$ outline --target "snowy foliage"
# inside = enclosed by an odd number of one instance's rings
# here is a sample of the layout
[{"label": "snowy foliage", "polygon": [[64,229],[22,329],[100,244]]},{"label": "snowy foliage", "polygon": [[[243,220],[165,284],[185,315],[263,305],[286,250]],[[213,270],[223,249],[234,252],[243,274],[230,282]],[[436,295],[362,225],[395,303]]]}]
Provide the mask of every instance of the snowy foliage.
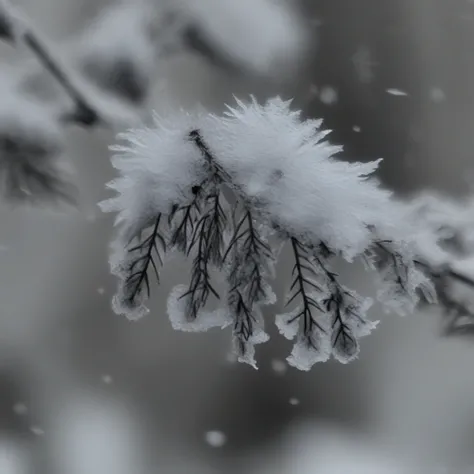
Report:
[{"label": "snowy foliage", "polygon": [[[11,202],[75,201],[75,191],[63,162],[65,128],[74,125],[85,127],[106,127],[113,130],[141,126],[122,134],[112,162],[120,176],[108,185],[117,195],[101,204],[104,211],[117,213],[118,234],[112,246],[111,269],[120,284],[113,301],[113,310],[136,320],[148,312],[152,273],[159,280],[161,266],[174,251],[191,259],[190,284],[177,286],[169,295],[168,310],[173,327],[188,332],[231,326],[237,359],[255,366],[255,345],[268,341],[262,309],[277,301],[270,285],[281,246],[287,242],[295,258],[285,312],[276,316],[276,325],[283,336],[296,341],[287,363],[306,371],[315,363],[332,357],[346,364],[359,354],[359,340],[377,326],[366,315],[373,302],[344,285],[334,269],[338,259],[361,261],[377,275],[377,299],[389,310],[408,315],[420,301],[434,303],[437,297],[449,319],[449,331],[464,331],[471,326],[473,309],[466,291],[474,289],[474,279],[470,276],[472,257],[470,203],[453,203],[437,197],[417,198],[408,203],[397,202],[373,177],[380,162],[348,163],[338,157],[343,148],[330,144],[321,120],[306,120],[278,97],[261,106],[254,98],[248,104],[238,101],[221,116],[181,111],[167,118],[155,116],[150,127],[140,125],[149,121],[147,106],[157,72],[156,60],[185,52],[197,53],[220,68],[262,78],[298,63],[308,37],[285,1],[251,0],[240,2],[206,0],[215,14],[208,15],[187,0],[159,4],[121,2],[105,10],[76,42],[57,54],[8,0],[0,0],[0,40],[28,49],[37,61],[35,67],[19,67],[14,80],[0,80],[3,98],[0,107],[0,175],[2,195]],[[47,77],[63,95],[51,94],[48,99],[37,97],[41,80]],[[319,93],[322,102],[330,105],[338,98],[335,90],[327,86]],[[224,295],[214,281],[216,272],[222,274],[228,286]],[[408,94],[393,87],[386,92],[397,97]]]},{"label": "snowy foliage", "polygon": [[425,194],[418,197],[407,206],[407,217],[417,228],[415,236],[417,247],[418,263],[435,284],[439,304],[446,319],[444,330],[446,334],[472,334],[474,327],[474,220],[472,219],[473,199],[469,197],[462,200],[456,200],[445,196],[433,194]]},{"label": "snowy foliage", "polygon": [[73,204],[75,200],[75,187],[70,183],[66,163],[60,160],[64,150],[63,135],[52,111],[46,109],[34,101],[25,99],[11,88],[8,81],[2,80],[0,86],[2,93],[2,99],[0,107],[0,191],[4,198],[12,202],[32,202],[39,203],[46,202],[50,203],[59,200]]},{"label": "snowy foliage", "polygon": [[[146,313],[146,300],[150,295],[149,272],[158,276],[166,254],[178,251],[192,259],[190,284],[172,290],[168,305],[170,318],[175,329],[200,331],[215,326],[224,327],[232,323],[234,346],[239,360],[255,366],[255,345],[269,340],[264,328],[262,306],[274,304],[276,298],[269,286],[277,256],[275,241],[290,243],[294,258],[292,280],[287,299],[288,312],[276,316],[277,327],[284,336],[296,342],[287,363],[307,371],[315,363],[333,357],[345,364],[358,356],[360,338],[370,333],[377,324],[368,319],[367,312],[372,302],[344,285],[332,268],[335,259],[342,258],[350,262],[360,258],[381,275],[384,285],[378,296],[390,308],[405,312],[413,309],[419,298],[419,291],[434,298],[429,279],[422,274],[415,261],[416,242],[411,237],[416,229],[405,220],[405,207],[392,199],[372,175],[379,163],[348,163],[336,157],[342,148],[329,144],[320,120],[302,120],[300,112],[291,109],[291,102],[275,98],[261,106],[254,98],[248,104],[239,100],[222,115],[179,113],[167,121],[156,116],[154,127],[131,131],[121,136],[125,144],[113,147],[116,154],[111,162],[121,175],[107,185],[118,194],[101,204],[103,211],[117,213],[118,236],[113,245],[112,270],[120,279],[113,309],[134,319]],[[219,294],[212,278],[213,270],[221,271],[227,282],[226,295]],[[209,313],[206,308],[212,300],[220,302],[224,309]]]}]

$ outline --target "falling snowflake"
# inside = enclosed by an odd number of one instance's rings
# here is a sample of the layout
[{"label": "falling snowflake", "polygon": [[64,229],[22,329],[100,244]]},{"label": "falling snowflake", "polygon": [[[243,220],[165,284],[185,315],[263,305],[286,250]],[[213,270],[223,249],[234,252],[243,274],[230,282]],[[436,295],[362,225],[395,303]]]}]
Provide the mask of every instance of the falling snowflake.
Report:
[{"label": "falling snowflake", "polygon": [[108,385],[110,385],[113,381],[113,379],[111,375],[110,375],[107,374],[102,376],[102,382]]},{"label": "falling snowflake", "polygon": [[294,397],[290,398],[289,401],[290,405],[296,406],[300,404],[300,400]]},{"label": "falling snowflake", "polygon": [[330,86],[324,86],[321,90],[319,98],[320,97],[321,102],[322,102],[327,105],[331,105],[337,102],[338,100],[338,93],[336,89]]},{"label": "falling snowflake", "polygon": [[42,429],[38,426],[32,426],[30,429],[30,430],[34,435],[39,436],[43,436],[45,433],[43,429]]},{"label": "falling snowflake", "polygon": [[361,131],[361,127],[356,125],[355,124],[352,128],[353,131],[357,133],[360,133]]},{"label": "falling snowflake", "polygon": [[408,96],[408,93],[399,89],[394,88],[390,88],[386,90],[387,93],[391,95],[398,96]]},{"label": "falling snowflake", "polygon": [[215,431],[209,431],[205,433],[205,439],[208,444],[213,447],[217,448],[221,447],[226,443],[227,439],[226,434],[221,431],[213,430]]},{"label": "falling snowflake", "polygon": [[271,366],[273,371],[277,374],[279,375],[283,375],[287,372],[288,366],[285,361],[283,361],[279,359],[273,359],[271,362]]},{"label": "falling snowflake", "polygon": [[430,91],[429,95],[432,102],[439,103],[445,100],[446,96],[442,89],[441,89],[437,87],[433,87]]},{"label": "falling snowflake", "polygon": [[102,287],[101,287],[97,289],[97,291],[99,295],[103,295],[105,293],[105,289]]}]

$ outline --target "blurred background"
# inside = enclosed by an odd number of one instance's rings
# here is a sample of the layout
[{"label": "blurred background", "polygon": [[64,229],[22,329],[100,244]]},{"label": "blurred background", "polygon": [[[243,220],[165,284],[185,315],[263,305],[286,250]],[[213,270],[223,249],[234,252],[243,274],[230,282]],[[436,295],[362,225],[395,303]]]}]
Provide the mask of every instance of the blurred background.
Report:
[{"label": "blurred background", "polygon": [[[374,306],[372,318],[383,320],[374,334],[363,340],[360,359],[346,366],[330,361],[304,373],[288,367],[284,361],[291,348],[272,326],[289,282],[290,258],[284,251],[274,287],[280,300],[266,313],[271,341],[257,348],[259,370],[229,360],[230,335],[226,330],[195,335],[172,331],[166,312],[166,294],[189,270],[185,263],[174,260],[165,271],[162,285],[155,289],[150,314],[135,324],[111,313],[110,302],[116,284],[108,270],[108,243],[113,235],[112,217],[101,214],[96,203],[109,196],[104,186],[114,175],[107,146],[115,141],[114,132],[73,127],[64,130],[67,160],[74,168],[79,191],[79,210],[64,213],[2,204],[0,211],[0,474],[207,474],[474,473],[474,343],[469,339],[440,337],[440,315],[432,310],[401,319]],[[99,0],[19,0],[15,2],[43,34],[52,51],[95,84],[96,89],[116,98],[126,110],[165,113],[177,108],[192,109],[200,105],[218,113],[233,97],[291,97],[307,117],[321,117],[333,132],[330,140],[344,145],[347,159],[366,161],[382,157],[381,179],[401,196],[429,188],[460,196],[471,191],[474,109],[474,2],[466,0],[150,0],[124,2]],[[55,83],[26,51],[1,45],[0,73],[20,81],[25,92],[46,101],[56,97]],[[358,267],[344,270],[347,280],[365,294],[372,294],[372,283]],[[143,36],[141,15],[156,16],[156,29]],[[189,25],[177,46],[173,27],[182,21]]]}]

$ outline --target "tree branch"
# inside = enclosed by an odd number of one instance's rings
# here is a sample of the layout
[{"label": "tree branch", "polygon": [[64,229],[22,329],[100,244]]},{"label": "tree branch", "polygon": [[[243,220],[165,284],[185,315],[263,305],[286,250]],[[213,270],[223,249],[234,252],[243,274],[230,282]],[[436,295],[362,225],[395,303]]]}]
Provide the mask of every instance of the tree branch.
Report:
[{"label": "tree branch", "polygon": [[443,329],[443,335],[474,334],[474,313],[472,308],[468,303],[458,300],[450,291],[450,281],[456,281],[470,288],[474,288],[474,280],[470,277],[449,267],[437,271],[428,263],[416,259],[415,263],[420,266],[435,284],[438,302],[444,311],[448,320]]},{"label": "tree branch", "polygon": [[100,124],[105,125],[106,121],[101,117],[98,111],[89,101],[76,84],[68,71],[62,66],[57,58],[52,54],[27,22],[19,18],[13,13],[13,9],[8,0],[2,0],[0,11],[0,39],[9,43],[17,43],[21,40],[42,65],[55,79],[74,103],[75,109],[72,113],[63,117],[65,121],[79,124],[86,127],[92,127]]},{"label": "tree branch", "polygon": [[48,70],[75,104],[76,110],[67,119],[85,126],[90,127],[96,126],[100,123],[105,123],[98,112],[89,102],[86,98],[73,83],[72,79],[64,68],[60,66],[58,62],[47,48],[33,31],[29,29],[22,34],[23,42],[37,58],[46,70]]}]

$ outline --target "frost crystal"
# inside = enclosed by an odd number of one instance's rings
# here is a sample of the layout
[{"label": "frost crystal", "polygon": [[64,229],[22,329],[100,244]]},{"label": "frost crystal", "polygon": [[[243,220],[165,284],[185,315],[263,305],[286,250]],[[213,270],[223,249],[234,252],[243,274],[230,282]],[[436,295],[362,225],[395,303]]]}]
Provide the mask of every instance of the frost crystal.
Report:
[{"label": "frost crystal", "polygon": [[262,107],[254,99],[249,105],[238,100],[237,107],[230,107],[224,117],[211,116],[209,122],[203,125],[202,130],[213,152],[231,176],[232,182],[246,195],[247,199],[275,224],[293,234],[306,236],[312,241],[324,240],[350,257],[358,254],[365,249],[371,238],[367,225],[373,222],[378,223],[390,208],[390,193],[381,189],[375,179],[366,179],[377,169],[379,162],[363,163],[349,163],[333,158],[342,151],[342,147],[329,144],[325,139],[330,132],[321,128],[322,120],[301,120],[301,113],[290,109],[291,102],[275,98]]},{"label": "frost crystal", "polygon": [[415,264],[416,258],[412,255],[408,249],[398,249],[389,241],[376,241],[372,250],[379,254],[375,257],[369,257],[377,259],[382,285],[377,295],[378,299],[383,303],[388,310],[397,312],[401,315],[405,315],[411,313],[414,309],[420,298],[420,292],[431,304],[436,301],[435,291],[432,283]]},{"label": "frost crystal", "polygon": [[204,332],[211,328],[216,327],[224,328],[228,326],[232,323],[232,315],[225,309],[217,309],[213,311],[203,311],[199,313],[199,317],[193,318],[189,318],[188,307],[189,298],[186,294],[188,290],[187,286],[183,285],[177,285],[171,292],[168,298],[167,307],[168,314],[173,328],[177,330],[192,332]]},{"label": "frost crystal", "polygon": [[[185,331],[204,331],[213,327],[232,327],[234,349],[238,360],[256,367],[255,346],[268,340],[262,310],[263,306],[275,303],[276,298],[269,285],[281,246],[286,242],[291,245],[294,263],[285,313],[276,316],[277,327],[283,336],[296,342],[287,363],[302,370],[309,370],[314,363],[328,360],[331,356],[343,364],[353,360],[359,355],[359,339],[369,334],[377,325],[366,316],[372,302],[343,285],[333,267],[338,259],[362,259],[369,269],[379,272],[383,283],[379,296],[388,308],[406,312],[413,310],[422,292],[426,300],[434,297],[433,289],[418,258],[421,230],[407,215],[407,205],[396,202],[372,175],[380,162],[348,163],[336,158],[343,148],[329,144],[320,120],[302,120],[300,112],[291,109],[291,102],[275,98],[261,106],[253,97],[247,104],[239,100],[222,115],[181,113],[166,122],[156,117],[154,127],[131,131],[121,137],[128,143],[116,148],[113,163],[121,175],[108,186],[118,194],[100,205],[105,212],[117,212],[118,235],[112,247],[111,269],[119,279],[119,288],[114,300],[114,310],[135,319],[146,312],[145,301],[150,295],[149,273],[155,272],[157,279],[166,254],[179,251],[191,260],[190,281],[175,288],[168,297],[168,312],[173,328]],[[216,278],[228,284],[225,293],[217,289]],[[210,312],[207,308],[210,302],[219,303],[219,308]]]}]

